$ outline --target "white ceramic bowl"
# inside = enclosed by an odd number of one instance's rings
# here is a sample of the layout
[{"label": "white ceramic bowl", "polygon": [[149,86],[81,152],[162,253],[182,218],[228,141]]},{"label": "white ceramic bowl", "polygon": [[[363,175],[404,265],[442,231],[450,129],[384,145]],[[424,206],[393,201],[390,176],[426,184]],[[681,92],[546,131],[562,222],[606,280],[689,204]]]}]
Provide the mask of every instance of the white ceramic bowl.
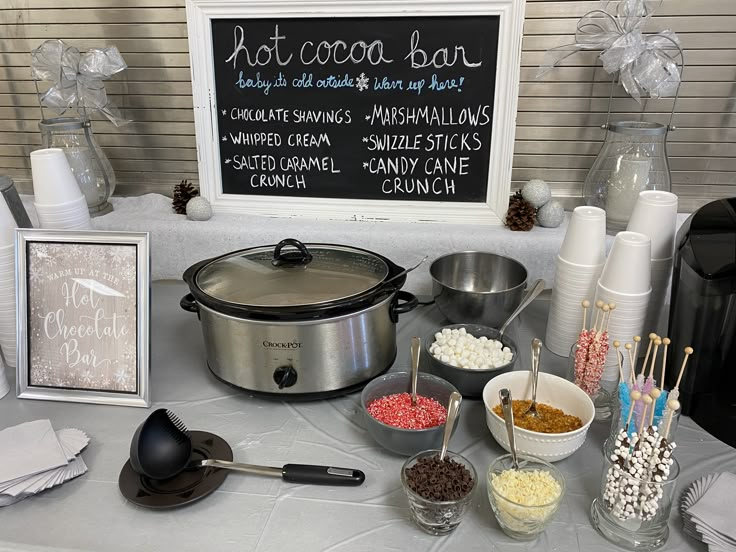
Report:
[{"label": "white ceramic bowl", "polygon": [[[518,453],[538,457],[550,462],[556,462],[573,454],[584,442],[590,425],[594,419],[595,407],[590,397],[573,383],[563,378],[550,374],[539,372],[537,402],[546,404],[562,410],[566,413],[579,417],[583,423],[582,427],[574,431],[563,433],[541,433],[515,427],[515,440]],[[510,451],[504,419],[493,412],[492,408],[500,403],[498,391],[508,387],[514,400],[529,400],[531,396],[531,371],[514,371],[498,375],[487,383],[483,391],[483,399],[486,411],[486,422],[494,438],[505,450]]]}]

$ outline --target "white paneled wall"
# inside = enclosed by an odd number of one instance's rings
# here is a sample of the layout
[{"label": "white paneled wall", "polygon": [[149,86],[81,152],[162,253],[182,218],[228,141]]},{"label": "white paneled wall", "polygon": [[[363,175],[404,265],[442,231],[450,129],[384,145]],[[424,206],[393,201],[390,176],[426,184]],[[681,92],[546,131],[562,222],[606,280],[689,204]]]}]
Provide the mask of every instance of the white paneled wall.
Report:
[{"label": "white paneled wall", "polygon": [[[183,179],[198,180],[184,0],[1,0],[0,5],[0,174],[10,174],[26,191],[30,177],[28,153],[41,144],[37,123],[41,117],[29,68],[29,51],[48,38],[60,38],[81,49],[115,44],[121,50],[130,68],[109,81],[106,88],[133,123],[119,129],[100,117],[94,124],[94,131],[117,172],[119,195],[154,191],[170,194],[174,185]],[[598,126],[605,121],[610,80],[597,61],[597,52],[578,52],[540,81],[534,78],[545,49],[572,42],[577,20],[588,11],[605,5],[597,0],[527,0],[512,188],[531,178],[543,178],[552,184],[556,196],[579,197],[582,183],[605,134]],[[687,210],[714,198],[736,194],[736,0],[665,0],[648,25],[651,30],[671,29],[678,33],[685,49],[686,68],[675,120],[678,130],[670,134],[669,147],[674,190]],[[618,88],[613,104],[614,118],[667,122],[673,100],[647,100],[640,105]]]}]

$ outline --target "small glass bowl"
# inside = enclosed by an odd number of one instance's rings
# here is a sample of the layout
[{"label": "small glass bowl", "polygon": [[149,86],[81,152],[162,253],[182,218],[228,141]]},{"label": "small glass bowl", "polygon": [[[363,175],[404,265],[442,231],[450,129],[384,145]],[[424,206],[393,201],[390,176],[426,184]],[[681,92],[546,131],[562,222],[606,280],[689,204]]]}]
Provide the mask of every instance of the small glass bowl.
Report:
[{"label": "small glass bowl", "polygon": [[539,533],[543,532],[556,513],[565,493],[566,486],[563,474],[551,464],[535,457],[518,455],[519,471],[528,471],[539,470],[548,472],[560,485],[560,495],[550,503],[534,506],[527,506],[511,500],[500,494],[493,485],[492,476],[513,468],[511,454],[498,457],[489,467],[487,477],[487,485],[489,501],[501,529],[508,535],[519,540],[534,540]]},{"label": "small glass bowl", "polygon": [[454,531],[460,523],[464,515],[468,511],[471,499],[477,486],[477,474],[472,464],[461,455],[448,451],[445,459],[453,460],[463,465],[472,475],[473,486],[465,496],[458,500],[442,501],[435,501],[426,499],[415,492],[409,487],[406,475],[407,469],[415,465],[419,459],[440,455],[440,450],[425,450],[408,459],[403,465],[401,471],[401,480],[403,488],[408,498],[409,504],[413,519],[420,528],[433,535],[443,535]]}]

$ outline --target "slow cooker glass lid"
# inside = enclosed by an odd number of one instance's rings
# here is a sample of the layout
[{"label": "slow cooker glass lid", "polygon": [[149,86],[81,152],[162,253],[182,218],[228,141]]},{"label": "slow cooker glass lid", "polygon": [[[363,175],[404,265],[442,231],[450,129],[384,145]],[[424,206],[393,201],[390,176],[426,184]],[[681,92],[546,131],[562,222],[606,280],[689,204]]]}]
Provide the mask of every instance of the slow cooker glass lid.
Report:
[{"label": "slow cooker glass lid", "polygon": [[235,252],[216,259],[198,271],[196,278],[196,284],[202,292],[218,300],[233,304],[265,308],[271,308],[319,305],[351,298],[370,290],[386,278],[390,269],[383,259],[368,252],[341,246],[321,246],[306,244],[313,258],[307,265],[290,265],[273,266],[273,246]]}]

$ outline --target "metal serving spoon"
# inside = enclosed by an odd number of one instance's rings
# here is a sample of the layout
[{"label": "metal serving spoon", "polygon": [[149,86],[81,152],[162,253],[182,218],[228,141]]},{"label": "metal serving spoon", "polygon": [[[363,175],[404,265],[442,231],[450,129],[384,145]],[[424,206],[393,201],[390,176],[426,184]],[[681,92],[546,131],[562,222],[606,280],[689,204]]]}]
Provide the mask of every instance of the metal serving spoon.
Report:
[{"label": "metal serving spoon", "polygon": [[503,336],[505,331],[511,322],[545,289],[545,281],[542,279],[538,279],[526,294],[518,306],[505,321],[499,330],[500,336]]},{"label": "metal serving spoon", "polygon": [[515,437],[514,422],[511,392],[506,388],[504,388],[499,391],[499,396],[503,412],[508,438],[512,462],[512,468],[516,470],[519,468],[515,443]]},{"label": "metal serving spoon", "polygon": [[356,486],[362,484],[365,479],[365,474],[359,470],[316,465],[294,464],[286,464],[280,468],[239,463],[213,459],[191,461],[192,443],[188,430],[178,417],[166,409],[160,409],[153,412],[135,433],[131,445],[131,466],[134,471],[151,479],[159,480],[168,479],[177,475],[187,468],[214,467],[255,474],[279,477],[288,482],[345,486]]},{"label": "metal serving spoon", "polygon": [[457,415],[458,415],[462,397],[458,392],[453,391],[449,398],[446,421],[444,427],[443,440],[439,460],[443,461],[447,453],[449,442]]},{"label": "metal serving spoon", "polygon": [[421,344],[421,339],[416,336],[412,338],[411,345],[411,371],[410,375],[411,389],[411,406],[417,406],[417,387],[420,356]]},{"label": "metal serving spoon", "polygon": [[541,414],[538,413],[536,400],[537,388],[542,341],[535,337],[532,342],[531,374],[532,378],[532,400],[530,405],[526,412],[524,412],[523,416],[530,416],[536,418],[541,418]]}]

